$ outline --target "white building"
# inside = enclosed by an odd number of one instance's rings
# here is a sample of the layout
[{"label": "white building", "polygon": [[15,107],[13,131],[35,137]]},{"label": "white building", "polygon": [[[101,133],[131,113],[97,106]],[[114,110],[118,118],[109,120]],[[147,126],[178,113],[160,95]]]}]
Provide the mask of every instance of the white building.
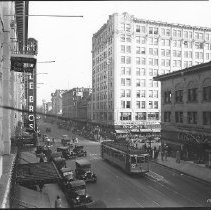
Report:
[{"label": "white building", "polygon": [[209,61],[211,58],[211,28],[197,27],[187,25],[177,24],[139,19],[126,13],[120,14],[115,13],[109,16],[107,23],[102,26],[93,36],[92,41],[92,86],[93,90],[92,105],[92,120],[103,124],[114,125],[118,128],[132,123],[141,124],[151,124],[150,128],[159,127],[160,119],[160,85],[158,81],[153,81],[153,77],[159,74],[167,73],[194,65]]}]

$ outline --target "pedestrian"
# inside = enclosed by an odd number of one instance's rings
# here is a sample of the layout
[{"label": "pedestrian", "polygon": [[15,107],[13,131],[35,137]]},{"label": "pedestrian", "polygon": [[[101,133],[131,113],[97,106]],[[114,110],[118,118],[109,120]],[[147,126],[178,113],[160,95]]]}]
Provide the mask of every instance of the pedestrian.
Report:
[{"label": "pedestrian", "polygon": [[161,149],[161,159],[163,162],[164,153],[163,149]]},{"label": "pedestrian", "polygon": [[176,162],[179,163],[180,163],[180,153],[179,148],[176,153]]},{"label": "pedestrian", "polygon": [[62,202],[60,196],[57,196],[57,199],[55,201],[55,208],[62,208]]},{"label": "pedestrian", "polygon": [[44,185],[45,184],[41,183],[39,184],[40,192],[42,192]]},{"label": "pedestrian", "polygon": [[164,157],[166,161],[167,159],[167,148],[165,148],[164,151]]},{"label": "pedestrian", "polygon": [[55,139],[53,138],[52,137],[52,142],[55,143]]},{"label": "pedestrian", "polygon": [[40,163],[44,162],[44,159],[41,155],[40,159]]}]

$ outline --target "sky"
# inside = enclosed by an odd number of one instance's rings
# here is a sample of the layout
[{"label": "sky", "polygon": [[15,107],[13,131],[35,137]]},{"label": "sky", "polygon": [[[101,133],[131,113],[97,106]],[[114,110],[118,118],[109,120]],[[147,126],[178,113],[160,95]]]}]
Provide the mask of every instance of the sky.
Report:
[{"label": "sky", "polygon": [[[211,1],[122,1],[29,1],[29,15],[82,15],[84,18],[38,17],[29,16],[28,37],[33,37],[38,41],[37,70],[37,82],[42,84],[38,84],[37,95],[37,104],[41,106],[43,98],[46,102],[51,101],[51,94],[57,89],[71,89],[75,87],[92,87],[92,37],[108,19],[110,14],[126,12],[138,18],[172,23],[185,24],[194,26],[211,27]],[[38,62],[55,61],[54,63],[40,63]]]}]

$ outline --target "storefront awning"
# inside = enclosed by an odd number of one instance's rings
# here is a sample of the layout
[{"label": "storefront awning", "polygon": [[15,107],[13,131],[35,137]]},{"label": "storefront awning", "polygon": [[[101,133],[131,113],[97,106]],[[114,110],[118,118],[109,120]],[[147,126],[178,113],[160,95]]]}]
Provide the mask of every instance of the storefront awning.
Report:
[{"label": "storefront awning", "polygon": [[33,190],[27,188],[19,185],[15,185],[14,188],[14,190],[12,194],[13,195],[11,199],[12,201],[12,207],[16,209],[21,208],[51,208],[50,202],[47,194],[43,193]]},{"label": "storefront awning", "polygon": [[16,181],[17,183],[25,186],[30,185],[36,185],[41,183],[43,184],[58,183],[61,178],[59,173],[54,163],[52,162],[43,162],[41,163],[36,163],[22,164],[18,164],[16,171]]}]

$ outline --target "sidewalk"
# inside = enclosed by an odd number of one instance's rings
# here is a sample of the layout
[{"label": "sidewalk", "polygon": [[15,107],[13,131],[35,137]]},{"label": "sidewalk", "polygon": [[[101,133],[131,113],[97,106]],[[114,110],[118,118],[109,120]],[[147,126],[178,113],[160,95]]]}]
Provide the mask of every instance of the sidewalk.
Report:
[{"label": "sidewalk", "polygon": [[204,164],[196,164],[190,161],[185,161],[181,160],[180,163],[178,163],[176,162],[176,158],[168,157],[167,160],[161,160],[161,156],[159,153],[157,160],[153,161],[155,162],[166,167],[168,167],[178,171],[185,174],[207,182],[211,183],[211,169],[207,168]]},{"label": "sidewalk", "polygon": [[[21,194],[17,195],[20,197],[20,200],[23,200],[25,204],[26,203],[31,201],[31,205],[33,203],[35,203],[34,205],[36,205],[36,200],[37,201],[39,200],[41,202],[37,202],[37,207],[38,208],[42,207],[47,208],[54,208],[54,203],[57,195],[59,195],[60,196],[62,200],[62,204],[63,208],[68,208],[69,206],[69,205],[62,191],[56,183],[51,183],[53,184],[46,184],[43,189],[42,192],[36,191],[29,193],[32,195],[26,196],[29,198],[22,198]],[[18,162],[22,164],[25,164],[29,162],[31,163],[35,163],[39,162],[39,158],[37,158],[34,152],[35,151],[27,151],[25,152],[21,152],[20,154],[20,158]],[[28,189],[25,190],[29,191]]]}]

